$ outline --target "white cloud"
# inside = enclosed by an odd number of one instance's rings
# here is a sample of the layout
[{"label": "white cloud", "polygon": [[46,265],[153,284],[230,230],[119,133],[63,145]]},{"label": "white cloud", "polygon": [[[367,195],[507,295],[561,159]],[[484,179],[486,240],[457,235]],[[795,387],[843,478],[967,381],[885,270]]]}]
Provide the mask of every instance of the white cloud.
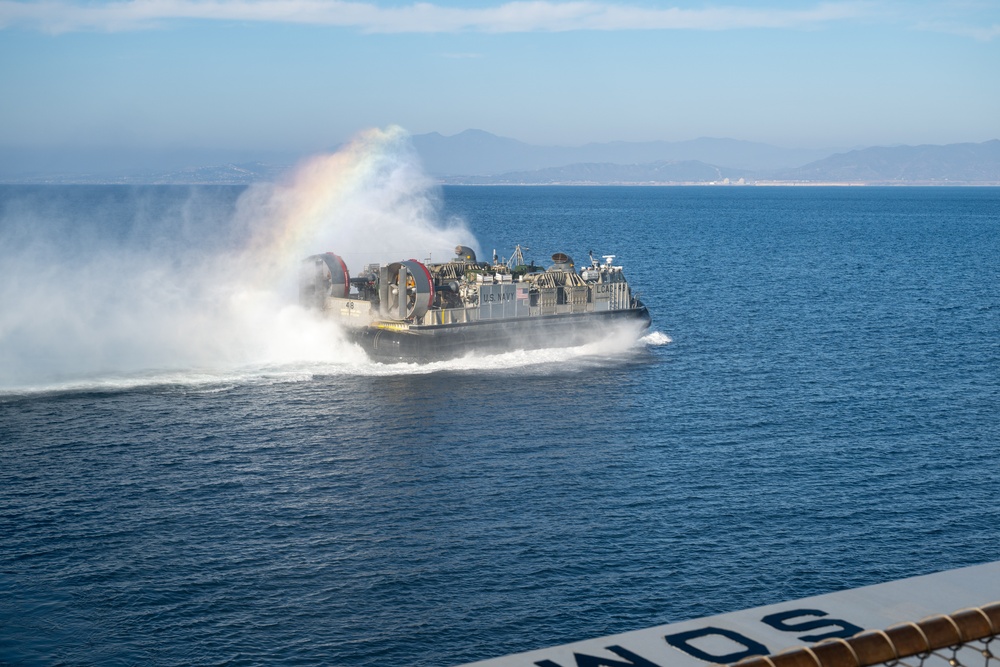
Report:
[{"label": "white cloud", "polygon": [[932,32],[946,33],[964,37],[970,37],[979,41],[987,42],[1000,37],[1000,23],[983,26],[973,26],[950,23],[938,22],[921,22],[914,27],[917,29]]},{"label": "white cloud", "polygon": [[721,30],[755,28],[809,28],[833,21],[861,18],[869,14],[869,4],[864,2],[824,3],[805,9],[750,9],[742,7],[711,7],[702,9],[656,8],[586,1],[556,2],[545,0],[516,1],[485,8],[458,8],[419,2],[404,6],[384,7],[371,3],[334,0],[132,0],[81,4],[58,0],[31,2],[0,0],[0,28],[23,27],[55,33],[79,31],[120,31],[150,29],[178,20],[202,20],[292,23],[351,28],[371,33],[546,32],[584,30]]},{"label": "white cloud", "polygon": [[[963,9],[935,4],[901,5],[890,0],[860,0],[841,2],[823,2],[804,8],[777,8],[709,5],[702,8],[655,7],[588,0],[516,0],[490,7],[463,8],[418,1],[408,5],[388,6],[349,0],[117,0],[80,3],[69,0],[0,0],[0,29],[18,27],[57,33],[81,31],[130,31],[163,27],[172,22],[184,20],[290,23],[348,28],[370,33],[545,32],[592,30],[725,30],[762,28],[783,29],[811,29],[836,21],[863,20],[896,24],[916,29],[957,34],[985,41],[1000,37],[1000,25],[982,19],[996,12],[972,2]],[[956,20],[956,12],[966,20]]]}]

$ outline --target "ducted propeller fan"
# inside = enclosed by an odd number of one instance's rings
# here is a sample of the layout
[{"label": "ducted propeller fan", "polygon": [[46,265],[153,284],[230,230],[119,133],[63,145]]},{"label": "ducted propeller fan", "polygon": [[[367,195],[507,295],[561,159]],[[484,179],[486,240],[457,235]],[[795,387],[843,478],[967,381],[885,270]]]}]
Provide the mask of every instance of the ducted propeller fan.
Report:
[{"label": "ducted propeller fan", "polygon": [[383,316],[397,320],[418,319],[426,313],[434,302],[434,283],[430,273],[426,266],[418,261],[411,259],[390,264],[381,268],[380,283],[380,298]]}]

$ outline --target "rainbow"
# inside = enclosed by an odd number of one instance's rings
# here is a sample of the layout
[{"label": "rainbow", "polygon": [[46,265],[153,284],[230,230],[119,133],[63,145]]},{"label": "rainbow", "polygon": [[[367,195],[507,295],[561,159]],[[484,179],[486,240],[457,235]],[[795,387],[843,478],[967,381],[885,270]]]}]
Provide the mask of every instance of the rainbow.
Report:
[{"label": "rainbow", "polygon": [[335,153],[315,156],[300,164],[287,182],[250,188],[239,203],[239,212],[251,217],[254,233],[253,254],[258,266],[272,267],[266,280],[296,269],[300,259],[318,252],[332,251],[345,258],[356,271],[366,263],[392,261],[416,255],[422,257],[433,253],[442,258],[449,257],[456,244],[475,245],[471,233],[462,225],[443,227],[440,222],[436,185],[423,171],[405,130],[396,126],[364,131]]}]

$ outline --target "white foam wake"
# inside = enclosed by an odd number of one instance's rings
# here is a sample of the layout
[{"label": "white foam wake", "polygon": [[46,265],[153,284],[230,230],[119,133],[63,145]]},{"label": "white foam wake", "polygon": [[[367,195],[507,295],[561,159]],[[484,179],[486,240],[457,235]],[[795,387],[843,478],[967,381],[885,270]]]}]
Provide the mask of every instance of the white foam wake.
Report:
[{"label": "white foam wake", "polygon": [[455,373],[508,373],[542,375],[554,372],[581,372],[634,359],[648,349],[669,343],[669,337],[657,331],[638,338],[632,328],[610,330],[603,336],[583,345],[503,352],[487,354],[473,352],[461,357],[428,363],[387,363],[370,360],[359,346],[347,341],[335,327],[304,312],[290,309],[289,324],[295,323],[302,338],[312,338],[314,345],[300,349],[297,356],[280,346],[270,351],[258,350],[268,361],[225,367],[209,367],[182,369],[146,369],[142,371],[92,374],[67,380],[40,382],[0,388],[0,398],[43,393],[122,391],[147,388],[170,387],[198,393],[222,392],[245,386],[307,382],[320,378],[362,376],[377,377]]},{"label": "white foam wake", "polygon": [[641,342],[649,346],[654,347],[665,345],[673,342],[669,336],[659,331],[653,331],[639,339]]}]

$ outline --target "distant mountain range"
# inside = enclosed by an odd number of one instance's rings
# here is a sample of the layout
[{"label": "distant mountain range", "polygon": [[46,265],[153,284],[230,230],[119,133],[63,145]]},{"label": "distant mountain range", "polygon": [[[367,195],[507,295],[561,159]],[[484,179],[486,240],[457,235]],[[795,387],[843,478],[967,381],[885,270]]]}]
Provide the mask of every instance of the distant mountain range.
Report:
[{"label": "distant mountain range", "polygon": [[469,130],[448,138],[436,133],[413,136],[413,143],[428,172],[447,184],[571,184],[776,184],[946,184],[1000,185],[1000,139],[976,144],[929,145],[867,148],[845,152],[790,150],[764,144],[726,139],[700,139],[683,142],[666,142],[590,144],[576,148],[535,146],[477,130]]},{"label": "distant mountain range", "polygon": [[736,183],[743,178],[743,171],[718,167],[696,160],[675,161],[660,161],[644,164],[582,163],[529,171],[508,172],[494,176],[455,176],[445,179],[449,184],[483,185],[487,184],[502,185],[544,185],[561,184],[584,185],[640,185],[696,183]]},{"label": "distant mountain range", "polygon": [[[477,130],[468,130],[452,136],[433,133],[411,136],[413,146],[428,173],[443,184],[601,185],[656,184],[857,184],[930,185],[1000,185],[1000,139],[979,143],[864,148],[850,151],[785,149],[765,144],[731,139],[705,138],[679,142],[625,142],[593,143],[577,147],[539,146]],[[297,155],[274,153],[260,156],[199,153],[101,155],[85,153],[50,154],[0,148],[0,183],[246,183],[277,178],[297,161]]]},{"label": "distant mountain range", "polygon": [[765,144],[729,139],[704,138],[679,142],[628,142],[592,143],[576,147],[538,146],[499,136],[480,130],[467,130],[451,137],[437,133],[414,135],[412,141],[428,172],[440,178],[493,175],[517,171],[531,171],[584,163],[629,165],[663,162],[699,161],[743,170],[769,170],[797,167],[831,155],[835,150],[813,150],[785,149]]},{"label": "distant mountain range", "polygon": [[836,154],[798,168],[779,172],[774,176],[779,179],[808,182],[823,181],[886,184],[1000,184],[1000,139],[981,143],[885,147],[876,147]]}]

